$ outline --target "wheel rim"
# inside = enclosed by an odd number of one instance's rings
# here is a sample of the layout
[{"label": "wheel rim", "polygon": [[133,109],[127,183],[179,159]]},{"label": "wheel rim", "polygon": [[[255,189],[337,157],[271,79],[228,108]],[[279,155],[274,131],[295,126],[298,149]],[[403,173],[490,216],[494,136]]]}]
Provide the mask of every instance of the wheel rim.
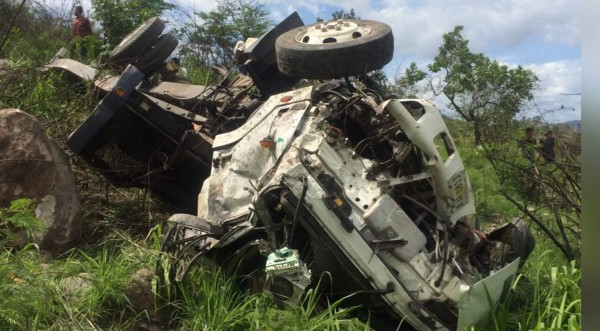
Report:
[{"label": "wheel rim", "polygon": [[317,45],[335,43],[344,43],[368,36],[372,31],[370,26],[363,24],[358,24],[352,21],[337,20],[339,21],[322,22],[309,26],[307,30],[298,33],[295,38],[297,42],[302,44]]}]

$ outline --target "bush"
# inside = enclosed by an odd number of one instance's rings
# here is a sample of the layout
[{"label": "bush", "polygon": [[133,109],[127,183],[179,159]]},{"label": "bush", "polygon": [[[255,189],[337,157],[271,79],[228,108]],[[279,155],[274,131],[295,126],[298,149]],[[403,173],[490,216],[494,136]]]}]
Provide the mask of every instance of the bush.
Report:
[{"label": "bush", "polygon": [[535,251],[522,271],[514,281],[510,292],[501,303],[498,310],[492,313],[488,327],[489,330],[567,330],[572,331],[581,330],[581,272],[577,262],[573,261],[567,264],[563,263],[560,254],[548,249],[553,244],[543,241],[540,246],[544,247]]}]

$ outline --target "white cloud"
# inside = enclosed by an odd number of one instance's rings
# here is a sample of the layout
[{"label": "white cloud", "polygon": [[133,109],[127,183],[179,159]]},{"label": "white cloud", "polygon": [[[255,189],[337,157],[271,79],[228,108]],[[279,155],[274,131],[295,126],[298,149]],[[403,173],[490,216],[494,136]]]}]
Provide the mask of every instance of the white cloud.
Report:
[{"label": "white cloud", "polygon": [[527,66],[527,68],[535,72],[540,80],[540,89],[536,92],[535,104],[538,109],[544,113],[549,112],[551,113],[548,120],[555,122],[561,122],[569,120],[581,119],[581,64],[580,60],[572,61],[563,60],[565,61],[559,61]]},{"label": "white cloud", "polygon": [[538,76],[542,85],[547,86],[546,91],[550,94],[554,93],[556,94],[579,93],[581,90],[581,83],[580,79],[581,75],[581,65],[580,61],[565,61],[550,62],[536,65],[530,65],[526,68],[533,70]]},{"label": "white cloud", "polygon": [[[433,55],[441,43],[442,34],[450,31],[457,25],[465,26],[464,34],[475,51],[482,52],[488,49],[495,49],[515,46],[535,39],[549,44],[574,47],[580,43],[579,3],[568,0],[491,1],[483,0],[388,0],[377,1],[339,0],[327,2],[331,6],[346,10],[354,9],[360,17],[383,21],[392,26],[396,41],[396,49],[411,56],[418,57],[425,57]],[[312,0],[305,0],[300,3],[294,4],[294,8],[306,9],[316,16],[328,16],[330,12],[318,12],[322,1]],[[269,2],[269,6],[283,1]]]}]

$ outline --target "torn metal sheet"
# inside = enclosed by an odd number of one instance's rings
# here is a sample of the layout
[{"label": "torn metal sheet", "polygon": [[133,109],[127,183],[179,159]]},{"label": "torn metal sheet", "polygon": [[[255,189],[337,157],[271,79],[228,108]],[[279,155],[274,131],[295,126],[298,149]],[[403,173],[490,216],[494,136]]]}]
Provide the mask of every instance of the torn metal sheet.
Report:
[{"label": "torn metal sheet", "polygon": [[460,292],[460,298],[457,330],[463,330],[475,324],[481,320],[482,316],[486,317],[498,302],[500,298],[511,286],[521,260],[518,258],[500,270],[488,277],[470,286],[462,286]]}]

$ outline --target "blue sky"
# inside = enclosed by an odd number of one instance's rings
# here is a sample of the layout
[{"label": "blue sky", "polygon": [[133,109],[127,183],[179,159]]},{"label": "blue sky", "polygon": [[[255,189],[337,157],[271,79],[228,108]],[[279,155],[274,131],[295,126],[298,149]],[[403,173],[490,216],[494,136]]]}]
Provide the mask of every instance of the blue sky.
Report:
[{"label": "blue sky", "polygon": [[[565,0],[490,1],[460,0],[425,0],[373,1],[363,0],[331,1],[324,5],[320,1],[306,0],[292,3],[281,0],[273,0],[266,3],[274,20],[279,20],[296,9],[307,24],[313,23],[316,17],[329,18],[333,11],[354,9],[358,17],[381,21],[391,26],[395,37],[394,59],[384,68],[390,78],[404,70],[413,61],[422,67],[431,62],[442,42],[442,35],[458,25],[464,25],[463,35],[468,41],[472,51],[481,53],[510,67],[520,65],[534,71],[540,79],[540,87],[536,92],[536,102],[530,106],[529,116],[535,116],[541,109],[548,121],[557,122],[581,119],[581,96],[576,94],[581,93],[580,8],[578,2]],[[436,100],[439,107],[445,108],[444,100]]]},{"label": "blue sky", "polygon": [[[535,103],[530,105],[529,116],[535,116],[539,110],[546,112],[559,109],[546,116],[547,121],[558,122],[581,119],[581,95],[581,69],[580,41],[581,37],[580,2],[570,0],[499,0],[495,1],[483,0],[335,0],[331,1],[305,0],[298,1],[280,0],[268,0],[263,2],[269,13],[269,19],[275,23],[297,10],[306,24],[314,23],[317,17],[328,19],[334,11],[354,9],[359,18],[381,21],[391,26],[394,34],[395,45],[394,58],[384,69],[389,78],[401,73],[413,61],[423,68],[431,62],[442,42],[442,35],[450,31],[457,25],[464,25],[463,35],[468,41],[472,51],[481,53],[510,67],[520,65],[534,71],[540,79],[540,87],[536,92]],[[207,11],[217,8],[216,0],[177,0],[173,2],[185,8],[190,12]],[[444,100],[435,100],[439,108],[445,109]],[[83,0],[85,6],[90,0]]]}]

